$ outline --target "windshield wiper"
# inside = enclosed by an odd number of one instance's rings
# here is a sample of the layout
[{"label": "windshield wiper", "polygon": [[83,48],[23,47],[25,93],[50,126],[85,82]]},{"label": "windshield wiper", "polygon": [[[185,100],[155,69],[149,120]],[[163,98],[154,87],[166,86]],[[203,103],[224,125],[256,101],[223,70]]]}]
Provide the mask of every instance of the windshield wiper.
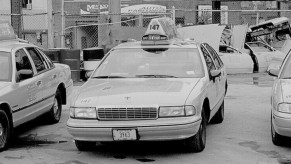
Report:
[{"label": "windshield wiper", "polygon": [[152,78],[176,78],[178,77],[170,75],[166,75],[152,74],[148,74],[146,75],[136,75],[136,77]]},{"label": "windshield wiper", "polygon": [[127,78],[123,76],[97,76],[95,77],[90,77],[93,78],[98,78],[102,79],[107,78]]}]

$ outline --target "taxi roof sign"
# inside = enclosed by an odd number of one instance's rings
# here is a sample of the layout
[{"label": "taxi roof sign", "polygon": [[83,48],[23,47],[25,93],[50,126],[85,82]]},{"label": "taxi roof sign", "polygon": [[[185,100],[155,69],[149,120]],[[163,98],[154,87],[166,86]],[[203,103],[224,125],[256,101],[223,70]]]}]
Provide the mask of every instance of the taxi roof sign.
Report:
[{"label": "taxi roof sign", "polygon": [[166,36],[169,38],[167,39],[177,38],[178,36],[177,27],[176,29],[175,23],[171,18],[167,17],[162,17],[164,18],[156,18],[151,20],[151,22],[150,22],[146,32],[145,31],[145,35],[161,35]]},{"label": "taxi roof sign", "polygon": [[145,45],[166,45],[170,44],[170,41],[169,40],[174,38],[178,38],[178,34],[177,29],[175,25],[175,23],[172,19],[167,17],[162,17],[164,18],[156,18],[151,20],[150,24],[149,24],[144,36],[142,38],[142,44]]},{"label": "taxi roof sign", "polygon": [[6,40],[17,39],[17,36],[16,36],[14,31],[12,27],[9,22],[10,21],[6,21],[0,20],[0,40]]}]

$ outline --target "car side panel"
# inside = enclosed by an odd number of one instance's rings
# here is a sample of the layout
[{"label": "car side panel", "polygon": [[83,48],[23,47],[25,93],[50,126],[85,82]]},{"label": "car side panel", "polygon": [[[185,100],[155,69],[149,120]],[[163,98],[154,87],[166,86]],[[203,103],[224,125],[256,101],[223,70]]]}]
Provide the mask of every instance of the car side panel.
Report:
[{"label": "car side panel", "polygon": [[38,90],[41,90],[41,86],[36,84],[38,81],[40,77],[34,77],[29,79],[28,79],[21,82],[15,85],[12,92],[10,93],[12,98],[14,95],[14,98],[9,101],[10,103],[8,104],[14,104],[12,107],[14,126],[17,126],[32,119],[33,118],[36,111],[40,109],[39,102],[42,98],[42,93]]}]

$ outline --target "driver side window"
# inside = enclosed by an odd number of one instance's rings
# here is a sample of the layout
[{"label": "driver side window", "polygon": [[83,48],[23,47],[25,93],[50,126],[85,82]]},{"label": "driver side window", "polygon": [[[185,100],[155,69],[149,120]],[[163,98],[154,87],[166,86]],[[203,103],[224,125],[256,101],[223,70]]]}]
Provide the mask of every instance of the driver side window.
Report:
[{"label": "driver side window", "polygon": [[19,82],[32,77],[33,70],[32,67],[31,63],[26,53],[23,49],[20,49],[15,52],[15,56],[16,74],[16,81]]},{"label": "driver side window", "polygon": [[46,70],[47,69],[46,64],[45,62],[44,64],[44,59],[43,59],[35,48],[31,47],[27,48],[26,48],[32,59],[34,63],[35,67],[37,71],[37,73],[39,73]]}]

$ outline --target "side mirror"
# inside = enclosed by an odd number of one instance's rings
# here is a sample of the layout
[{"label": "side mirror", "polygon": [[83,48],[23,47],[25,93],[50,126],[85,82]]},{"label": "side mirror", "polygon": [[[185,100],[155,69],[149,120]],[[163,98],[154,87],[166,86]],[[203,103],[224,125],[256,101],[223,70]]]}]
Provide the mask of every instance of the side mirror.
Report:
[{"label": "side mirror", "polygon": [[18,71],[17,72],[18,77],[17,81],[20,81],[33,77],[33,71],[29,69],[22,69]]},{"label": "side mirror", "polygon": [[215,78],[220,76],[221,75],[221,71],[217,70],[213,70],[209,72],[211,73],[210,74],[212,78]]},{"label": "side mirror", "polygon": [[272,76],[278,77],[279,73],[280,70],[278,69],[270,69],[268,73],[271,77]]},{"label": "side mirror", "polygon": [[87,73],[86,71],[85,77],[88,79],[93,73],[93,71],[88,71]]}]

